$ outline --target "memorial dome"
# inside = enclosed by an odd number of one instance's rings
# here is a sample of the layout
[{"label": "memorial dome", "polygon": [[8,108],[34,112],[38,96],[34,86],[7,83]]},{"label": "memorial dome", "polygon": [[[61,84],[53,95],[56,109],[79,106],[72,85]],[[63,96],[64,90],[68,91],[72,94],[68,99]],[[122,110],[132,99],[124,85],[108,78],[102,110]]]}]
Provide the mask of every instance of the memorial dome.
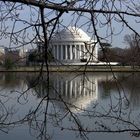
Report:
[{"label": "memorial dome", "polygon": [[74,41],[75,42],[79,41],[77,42],[84,42],[91,41],[91,39],[82,29],[74,27],[69,27],[65,29],[64,29],[61,31],[56,33],[52,40],[52,41],[59,42],[67,42],[65,41],[69,42]]}]

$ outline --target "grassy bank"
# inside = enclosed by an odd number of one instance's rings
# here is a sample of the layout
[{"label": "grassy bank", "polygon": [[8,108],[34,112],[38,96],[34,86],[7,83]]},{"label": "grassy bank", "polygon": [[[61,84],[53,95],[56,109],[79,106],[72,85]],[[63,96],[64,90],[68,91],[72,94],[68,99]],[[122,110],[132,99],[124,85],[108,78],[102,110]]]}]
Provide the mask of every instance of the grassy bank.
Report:
[{"label": "grassy bank", "polygon": [[[79,66],[75,66],[69,65],[71,66],[65,65],[59,65],[55,66],[55,65],[53,66],[49,66],[49,71],[54,72],[85,72],[83,71],[90,72],[113,72],[111,71],[116,72],[140,72],[140,67],[138,66],[133,67],[129,66],[81,66],[77,65]],[[0,68],[0,72],[38,72],[42,69],[41,68],[40,66],[31,66],[27,67],[23,66],[25,67],[17,67],[10,69],[6,69],[2,67]],[[44,73],[45,72],[47,71],[45,65],[43,68]]]}]

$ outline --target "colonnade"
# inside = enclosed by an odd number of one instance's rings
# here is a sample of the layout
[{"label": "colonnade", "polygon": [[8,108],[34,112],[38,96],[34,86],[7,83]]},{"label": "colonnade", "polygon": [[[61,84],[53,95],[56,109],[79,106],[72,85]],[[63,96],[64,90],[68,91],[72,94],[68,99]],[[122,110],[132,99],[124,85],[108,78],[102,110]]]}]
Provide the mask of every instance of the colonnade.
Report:
[{"label": "colonnade", "polygon": [[[95,47],[91,46],[85,46],[84,43],[79,44],[81,43],[78,44],[55,44],[51,46],[52,53],[55,59],[60,60],[77,60],[84,59],[88,59],[90,58],[91,60],[91,54],[95,55],[91,52],[94,52],[93,49]],[[93,56],[92,59],[93,61]]]},{"label": "colonnade", "polygon": [[83,81],[79,79],[72,80],[70,81],[65,79],[65,80],[60,79],[56,78],[53,82],[53,87],[55,90],[53,91],[55,95],[56,93],[57,92],[63,96],[63,97],[72,98],[82,97],[89,96],[93,97],[97,99],[98,90],[98,86],[97,79],[92,79]]}]

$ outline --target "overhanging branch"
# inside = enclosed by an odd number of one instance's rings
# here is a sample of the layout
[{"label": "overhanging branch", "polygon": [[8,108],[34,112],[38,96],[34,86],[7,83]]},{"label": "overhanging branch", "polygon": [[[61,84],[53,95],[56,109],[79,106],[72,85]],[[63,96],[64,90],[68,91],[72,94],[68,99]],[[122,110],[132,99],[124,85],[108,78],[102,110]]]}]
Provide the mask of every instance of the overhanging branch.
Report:
[{"label": "overhanging branch", "polygon": [[45,3],[40,1],[32,0],[0,0],[1,1],[6,2],[21,3],[34,6],[37,7],[47,8],[50,9],[58,11],[64,11],[68,12],[67,11],[79,12],[92,13],[90,12],[105,14],[117,14],[118,16],[118,13],[121,14],[132,16],[136,17],[140,17],[140,14],[138,13],[136,13],[118,10],[111,10],[95,9],[84,8],[78,7],[74,7],[64,6],[59,4],[49,3]]}]

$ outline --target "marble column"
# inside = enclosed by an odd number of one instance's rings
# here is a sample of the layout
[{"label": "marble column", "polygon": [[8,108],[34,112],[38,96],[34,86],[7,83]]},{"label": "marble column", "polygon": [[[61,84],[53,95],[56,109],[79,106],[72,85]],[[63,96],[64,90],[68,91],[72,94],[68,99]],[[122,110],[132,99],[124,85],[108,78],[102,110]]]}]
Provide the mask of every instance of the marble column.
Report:
[{"label": "marble column", "polygon": [[67,61],[68,57],[68,47],[69,46],[65,45],[65,58]]},{"label": "marble column", "polygon": [[68,60],[70,60],[70,45],[67,45],[67,50]]},{"label": "marble column", "polygon": [[79,45],[79,59],[81,59],[82,54],[81,49],[81,45]]},{"label": "marble column", "polygon": [[75,56],[75,60],[77,60],[77,55],[76,50],[77,52],[76,48],[76,45],[74,45],[74,50]]},{"label": "marble column", "polygon": [[81,53],[81,57],[82,59],[84,55],[83,54],[84,49],[83,51],[83,45],[79,45],[81,46],[80,53]]},{"label": "marble column", "polygon": [[61,44],[61,60],[63,60],[63,52],[64,54],[63,50],[63,46]]},{"label": "marble column", "polygon": [[69,49],[70,53],[70,60],[74,59],[73,58],[72,45],[70,45],[70,51]]},{"label": "marble column", "polygon": [[84,44],[83,46],[83,53],[84,57],[83,57],[85,60],[86,56],[86,49]]},{"label": "marble column", "polygon": [[76,45],[76,48],[77,52],[76,50],[77,54],[77,59],[79,59],[79,45]]},{"label": "marble column", "polygon": [[72,47],[72,59],[75,60],[75,48],[73,44]]},{"label": "marble column", "polygon": [[62,49],[63,47],[63,60],[65,60],[65,55],[66,57],[65,50],[65,45],[63,45]]},{"label": "marble column", "polygon": [[74,45],[74,50],[75,58],[73,59],[77,60],[77,52],[76,45]]},{"label": "marble column", "polygon": [[61,60],[61,45],[58,45],[58,55],[59,53],[58,59]]},{"label": "marble column", "polygon": [[56,49],[57,47],[57,60],[59,60],[59,46],[57,45]]}]

